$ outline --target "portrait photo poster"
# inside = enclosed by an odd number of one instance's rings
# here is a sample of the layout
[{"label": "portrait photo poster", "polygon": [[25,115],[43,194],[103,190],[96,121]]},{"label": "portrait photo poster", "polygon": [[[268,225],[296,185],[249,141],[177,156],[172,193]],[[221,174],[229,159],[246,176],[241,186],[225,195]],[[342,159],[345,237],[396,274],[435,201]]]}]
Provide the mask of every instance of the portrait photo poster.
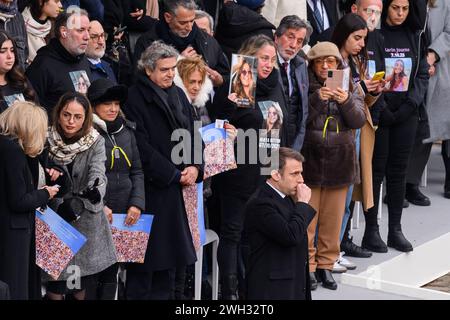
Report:
[{"label": "portrait photo poster", "polygon": [[283,123],[283,113],[281,108],[278,102],[272,101],[262,101],[257,103],[259,107],[263,116],[263,125],[259,135],[259,147],[262,148],[277,149],[280,147],[281,139],[280,134]]},{"label": "portrait photo poster", "polygon": [[237,107],[250,108],[255,108],[255,100],[257,76],[257,60],[255,57],[235,54],[232,54],[231,72],[229,94],[229,98],[239,106]]},{"label": "portrait photo poster", "polygon": [[408,91],[409,83],[411,75],[412,69],[412,62],[411,58],[385,58],[386,71],[385,76],[386,83],[384,91],[397,92],[404,92]]}]

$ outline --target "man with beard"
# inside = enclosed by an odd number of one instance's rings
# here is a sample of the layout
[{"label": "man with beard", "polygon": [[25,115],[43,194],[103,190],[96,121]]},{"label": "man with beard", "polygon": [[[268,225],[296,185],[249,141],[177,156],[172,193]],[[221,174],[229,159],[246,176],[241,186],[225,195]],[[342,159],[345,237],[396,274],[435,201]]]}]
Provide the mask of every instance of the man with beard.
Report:
[{"label": "man with beard", "polygon": [[116,77],[109,63],[102,59],[105,54],[106,42],[108,35],[104,30],[102,26],[99,22],[94,20],[90,22],[89,27],[89,40],[88,45],[86,51],[86,57],[89,62],[91,71],[91,81],[101,78],[106,78],[116,83],[117,83]]},{"label": "man with beard", "polygon": [[38,50],[37,55],[27,70],[26,74],[37,94],[40,102],[50,114],[60,97],[65,93],[69,91],[79,91],[79,82],[82,78],[86,83],[91,77],[91,73],[88,60],[85,56],[85,52],[87,48],[89,39],[89,22],[88,13],[84,10],[78,8],[61,14],[56,19],[54,28],[56,37],[52,39],[49,44]]},{"label": "man with beard", "polygon": [[283,90],[288,102],[288,111],[289,115],[288,120],[288,146],[299,152],[302,148],[308,114],[308,97],[309,83],[306,61],[298,55],[301,48],[308,43],[309,37],[312,33],[312,26],[306,21],[301,19],[295,15],[290,15],[283,18],[275,33],[275,40],[280,68],[281,81],[283,85]]}]

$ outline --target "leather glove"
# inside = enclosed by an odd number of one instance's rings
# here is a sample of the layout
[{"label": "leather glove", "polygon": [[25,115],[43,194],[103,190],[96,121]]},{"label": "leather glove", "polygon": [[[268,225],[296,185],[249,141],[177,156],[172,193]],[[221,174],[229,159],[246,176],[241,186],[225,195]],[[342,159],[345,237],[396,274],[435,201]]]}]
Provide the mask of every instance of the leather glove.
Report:
[{"label": "leather glove", "polygon": [[92,203],[90,204],[98,204],[101,200],[101,195],[98,189],[99,183],[99,178],[96,178],[96,179],[92,187],[88,188],[82,192],[80,196],[87,199]]},{"label": "leather glove", "polygon": [[75,198],[71,198],[64,200],[64,201],[58,208],[57,213],[66,221],[70,223],[79,219],[84,209],[84,205],[82,200],[77,197],[73,197]]}]

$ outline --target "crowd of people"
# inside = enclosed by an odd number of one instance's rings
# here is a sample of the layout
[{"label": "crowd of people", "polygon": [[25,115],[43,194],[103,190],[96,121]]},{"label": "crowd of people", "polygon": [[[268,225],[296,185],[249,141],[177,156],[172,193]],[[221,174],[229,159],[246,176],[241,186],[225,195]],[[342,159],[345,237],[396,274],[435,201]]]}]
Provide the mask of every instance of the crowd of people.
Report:
[{"label": "crowd of people", "polygon": [[[385,253],[389,247],[405,253],[414,249],[402,227],[402,211],[408,203],[427,207],[431,202],[418,188],[433,142],[442,141],[442,155],[446,170],[444,196],[450,199],[450,114],[445,110],[449,99],[450,4],[442,0],[360,0],[352,1],[304,0],[306,20],[292,14],[280,18],[275,25],[261,14],[265,0],[226,0],[217,2],[196,0],[134,0],[120,1],[0,0],[0,299],[97,300],[167,300],[192,298],[193,266],[197,259],[194,235],[187,216],[182,189],[203,182],[205,226],[219,233],[218,261],[220,276],[220,296],[222,300],[267,299],[310,299],[318,284],[335,291],[338,286],[332,275],[358,267],[347,257],[371,258],[372,252]],[[56,280],[36,266],[35,209],[49,207],[87,238],[85,242]],[[194,137],[198,127],[216,123],[225,119],[225,131],[233,144],[237,167],[204,180],[205,159],[196,156],[204,150],[193,140],[174,141],[173,133],[183,131]],[[146,213],[154,216],[143,263],[119,263],[111,231],[114,213],[125,213],[125,225],[134,226]],[[366,225],[361,245],[352,242],[350,222],[356,200],[362,203]],[[389,220],[387,242],[380,235],[377,217],[381,185],[384,179]],[[77,286],[67,285],[73,278],[70,267],[78,267]],[[202,287],[209,289],[207,264]],[[177,158],[173,157],[181,142],[183,148]]]}]

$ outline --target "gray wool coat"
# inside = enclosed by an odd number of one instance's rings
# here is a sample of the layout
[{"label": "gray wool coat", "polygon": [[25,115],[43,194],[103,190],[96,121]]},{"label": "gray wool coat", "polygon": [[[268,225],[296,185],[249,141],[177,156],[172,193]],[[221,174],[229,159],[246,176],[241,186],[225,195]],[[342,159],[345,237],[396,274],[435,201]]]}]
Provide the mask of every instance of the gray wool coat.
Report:
[{"label": "gray wool coat", "polygon": [[436,71],[435,75],[430,77],[429,82],[426,105],[429,120],[430,130],[430,137],[424,140],[426,142],[431,142],[450,139],[450,108],[449,104],[450,98],[450,9],[450,1],[442,0],[437,0],[435,8],[430,8],[429,15],[428,24],[431,34],[431,44],[428,49],[434,50],[439,56],[440,60],[436,65]]},{"label": "gray wool coat", "polygon": [[[81,272],[81,277],[98,273],[117,262],[115,247],[112,240],[111,229],[103,209],[104,205],[103,200],[106,190],[107,179],[105,173],[105,163],[106,159],[104,138],[99,136],[96,142],[87,150],[78,154],[73,161],[73,167],[71,177],[73,186],[72,191],[65,195],[63,199],[67,199],[73,196],[74,193],[78,193],[86,189],[87,186],[92,186],[97,177],[99,180],[99,189],[102,199],[98,204],[92,205],[88,199],[82,199],[85,208],[79,219],[71,224],[76,229],[86,237],[87,241],[70,262],[68,266],[74,265],[79,267]],[[67,268],[61,274],[58,280],[67,280],[67,278],[74,275],[73,271],[70,273],[66,273]],[[63,201],[62,199],[56,199],[51,205],[52,209],[56,209]]]}]

